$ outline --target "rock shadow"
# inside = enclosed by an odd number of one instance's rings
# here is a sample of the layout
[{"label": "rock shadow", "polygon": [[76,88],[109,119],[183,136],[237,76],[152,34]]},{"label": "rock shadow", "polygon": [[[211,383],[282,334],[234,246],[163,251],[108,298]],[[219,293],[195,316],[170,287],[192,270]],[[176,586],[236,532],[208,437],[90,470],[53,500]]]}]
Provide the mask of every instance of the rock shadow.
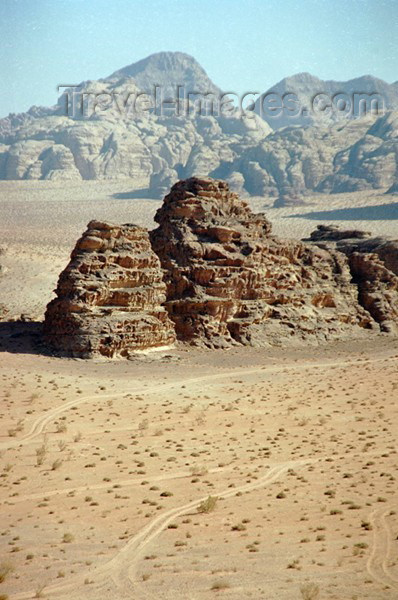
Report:
[{"label": "rock shadow", "polygon": [[151,196],[150,189],[138,189],[140,190],[135,190],[124,192],[120,192],[112,194],[112,197],[116,199],[123,199],[127,200],[132,199],[154,199],[154,193]]},{"label": "rock shadow", "polygon": [[331,210],[319,211],[288,215],[282,218],[304,218],[310,220],[319,220],[332,221],[336,220],[345,221],[356,220],[360,221],[393,220],[398,220],[398,202],[394,203],[373,206],[366,206]]},{"label": "rock shadow", "polygon": [[41,322],[2,321],[0,324],[0,353],[4,352],[22,354],[37,354],[50,356],[52,354],[44,343],[42,335],[43,329],[43,323]]}]

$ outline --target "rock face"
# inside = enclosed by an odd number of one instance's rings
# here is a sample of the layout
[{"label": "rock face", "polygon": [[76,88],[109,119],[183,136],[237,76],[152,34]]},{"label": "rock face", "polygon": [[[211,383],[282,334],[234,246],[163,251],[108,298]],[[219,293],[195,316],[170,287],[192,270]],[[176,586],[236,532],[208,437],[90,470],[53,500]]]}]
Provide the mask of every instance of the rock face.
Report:
[{"label": "rock face", "polygon": [[[225,118],[216,112],[207,115],[206,110],[186,113],[184,109],[160,110],[160,103],[177,96],[177,86],[184,88],[186,94],[193,92],[217,95],[221,92],[193,57],[177,52],[163,52],[151,56],[117,71],[103,79],[82,82],[74,92],[74,111],[71,104],[72,90],[63,93],[54,107],[33,107],[26,113],[18,115],[12,114],[0,121],[0,179],[35,179],[52,180],[131,179],[132,189],[149,189],[152,196],[163,197],[165,189],[182,177],[207,174],[224,163],[234,162],[244,147],[252,146],[271,132],[270,128],[257,114],[246,120],[235,110]],[[154,89],[156,85],[159,89],[157,105],[153,105]],[[148,105],[142,97],[143,93],[147,93]],[[69,107],[66,101],[69,95]]]},{"label": "rock face", "polygon": [[352,239],[362,239],[370,237],[371,233],[360,230],[340,230],[338,226],[332,225],[318,225],[316,230],[311,233],[310,238],[306,241],[334,241]]},{"label": "rock face", "polygon": [[130,224],[120,226],[92,221],[72,252],[70,263],[60,275],[55,299],[47,306],[44,329],[46,338],[51,345],[72,356],[127,356],[135,350],[164,347],[179,341],[213,348],[228,347],[239,344],[257,346],[310,343],[361,335],[365,329],[398,334],[398,242],[371,237],[369,233],[356,230],[342,231],[333,226],[319,226],[306,243],[279,239],[272,235],[270,223],[262,213],[256,214],[224,181],[194,177],[175,183],[155,217],[159,226],[151,232]]},{"label": "rock face", "polygon": [[220,93],[221,91],[211,80],[205,71],[201,66],[193,57],[181,52],[159,52],[137,62],[123,68],[117,71],[107,78],[110,80],[119,80],[123,78],[130,78],[134,80],[139,89],[149,94],[152,94],[154,85],[161,87],[165,98],[175,98],[177,86],[184,86],[187,92],[197,91],[203,93]]},{"label": "rock face", "polygon": [[[371,107],[371,99],[380,101],[378,109],[397,110],[398,106],[398,88],[396,83],[390,84],[371,75],[366,75],[346,81],[322,80],[315,76],[304,72],[283,79],[265,92],[265,94],[275,93],[281,98],[287,94],[294,94],[298,101],[297,109],[291,112],[285,111],[280,113],[261,111],[261,99],[256,100],[256,110],[269,124],[275,130],[283,127],[298,126],[327,125],[332,123],[360,117],[364,107],[364,102],[368,103],[367,112]],[[318,110],[315,102],[315,111],[311,109],[313,100],[320,94],[326,94],[330,105],[327,110]],[[344,109],[339,111],[333,101],[334,96],[344,94],[348,102]],[[362,94],[361,107],[358,94]],[[373,110],[377,109],[377,105],[373,104]],[[292,109],[296,107],[290,105]]]},{"label": "rock face", "polygon": [[86,357],[101,355],[108,357],[129,355],[132,350],[142,350],[170,345],[175,341],[174,329],[162,305],[165,300],[165,288],[158,259],[151,249],[147,231],[137,226],[128,224],[119,226],[91,220],[86,231],[78,241],[72,253],[70,263],[60,275],[56,292],[57,296],[47,307],[44,329],[46,339],[53,347],[71,356]]},{"label": "rock face", "polygon": [[[233,187],[250,194],[277,197],[276,206],[294,204],[310,192],[335,193],[377,189],[396,191],[398,178],[398,88],[371,77],[365,77],[347,82],[325,82],[304,73],[282,81],[270,90],[282,95],[290,91],[296,94],[303,108],[315,93],[357,92],[378,93],[386,98],[386,107],[390,112],[384,116],[370,115],[351,120],[350,115],[321,114],[321,118],[307,117],[268,119],[271,126],[254,111],[233,110],[224,115],[217,111],[177,111],[175,105],[162,113],[149,99],[146,107],[142,94],[154,95],[155,85],[161,89],[163,101],[177,96],[177,85],[186,92],[200,91],[207,107],[206,95],[219,96],[220,91],[193,57],[177,52],[162,52],[125,67],[102,79],[82,82],[75,92],[75,112],[66,111],[65,93],[54,107],[33,107],[25,113],[0,119],[0,179],[88,180],[130,179],[133,190],[145,190],[147,196],[161,198],[177,180],[194,176],[221,178],[232,182]],[[180,102],[186,109],[188,100]]]},{"label": "rock face", "polygon": [[356,230],[341,230],[335,226],[321,226],[310,235],[310,241],[317,243],[323,248],[342,253],[347,256],[353,282],[358,287],[358,301],[370,314],[375,321],[379,324],[381,331],[398,334],[398,240],[393,241],[380,238],[373,238],[370,233]]},{"label": "rock face", "polygon": [[347,259],[342,253],[324,250],[295,242],[279,240],[271,235],[271,226],[263,214],[253,214],[247,204],[230,191],[225,181],[192,178],[174,185],[155,217],[160,226],[151,233],[152,247],[159,257],[164,270],[167,289],[166,307],[175,326],[178,339],[212,347],[223,347],[238,343],[261,346],[289,341],[320,340],[360,331],[359,327],[373,327],[373,318],[357,303],[357,289],[352,283]]}]

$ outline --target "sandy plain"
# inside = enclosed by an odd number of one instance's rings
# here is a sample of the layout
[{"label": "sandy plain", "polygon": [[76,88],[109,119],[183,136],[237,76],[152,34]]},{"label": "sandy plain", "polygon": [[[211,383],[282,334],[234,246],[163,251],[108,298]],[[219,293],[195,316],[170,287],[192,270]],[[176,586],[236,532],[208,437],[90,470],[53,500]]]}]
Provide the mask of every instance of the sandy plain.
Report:
[{"label": "sandy plain", "polygon": [[[398,596],[398,519],[397,456],[398,340],[377,334],[366,340],[335,343],[316,348],[258,350],[242,348],[213,352],[184,348],[138,355],[130,361],[87,361],[57,358],[43,353],[36,323],[0,323],[0,523],[0,599],[21,600],[37,597],[82,600],[198,600],[214,598],[266,600],[396,600]],[[0,280],[0,302],[8,306],[11,318],[23,313],[39,320],[74,243],[91,217],[150,226],[159,202],[131,197],[129,184],[88,182],[67,187],[49,182],[0,182],[0,239],[5,251],[0,260],[7,270]],[[396,207],[391,197],[353,194],[346,196],[308,199],[305,207],[269,209],[270,200],[253,199],[255,210],[265,209],[279,236],[304,237],[320,222],[340,223],[397,237]],[[363,218],[363,206],[373,207],[367,220]],[[317,214],[330,211],[333,221]]]}]

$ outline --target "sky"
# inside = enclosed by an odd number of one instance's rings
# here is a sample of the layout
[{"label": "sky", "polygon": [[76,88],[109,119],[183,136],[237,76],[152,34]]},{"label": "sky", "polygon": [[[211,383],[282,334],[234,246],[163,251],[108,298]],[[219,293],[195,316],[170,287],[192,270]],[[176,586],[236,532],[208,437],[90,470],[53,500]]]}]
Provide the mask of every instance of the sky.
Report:
[{"label": "sky", "polygon": [[182,51],[194,56],[220,88],[240,94],[249,91],[263,92],[284,77],[305,71],[324,79],[344,80],[367,74],[373,75],[391,83],[398,80],[398,0],[0,0],[0,118],[11,112],[23,112],[33,105],[53,106],[58,98],[57,85],[78,83],[84,80],[105,77],[120,68],[160,51]]}]

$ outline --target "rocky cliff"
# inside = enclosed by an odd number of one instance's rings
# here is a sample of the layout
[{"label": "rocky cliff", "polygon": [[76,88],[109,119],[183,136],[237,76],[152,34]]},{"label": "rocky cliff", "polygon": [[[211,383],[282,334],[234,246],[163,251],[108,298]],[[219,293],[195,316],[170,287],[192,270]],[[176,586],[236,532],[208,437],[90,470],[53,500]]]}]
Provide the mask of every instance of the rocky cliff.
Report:
[{"label": "rocky cliff", "polygon": [[398,242],[383,240],[357,230],[341,231],[335,227],[319,226],[306,243],[280,239],[272,235],[271,225],[264,215],[252,213],[247,203],[222,180],[191,178],[175,183],[155,217],[159,227],[149,233],[134,225],[115,225],[92,221],[72,252],[70,263],[60,276],[55,299],[48,305],[44,329],[47,341],[57,349],[74,356],[127,356],[136,350],[164,347],[176,341],[215,348],[243,345],[259,346],[311,343],[364,335],[366,328],[398,335]]},{"label": "rocky cliff", "polygon": [[155,217],[160,226],[151,233],[152,247],[159,257],[164,270],[167,289],[167,301],[165,305],[175,326],[178,339],[212,347],[223,347],[235,344],[263,345],[311,340],[316,341],[360,332],[360,327],[371,327],[374,323],[369,313],[357,303],[357,288],[352,283],[347,259],[342,253],[311,247],[298,242],[280,240],[271,235],[271,225],[263,214],[253,214],[247,204],[229,190],[228,185],[222,181],[192,178],[174,185]]},{"label": "rocky cliff", "polygon": [[59,278],[55,299],[48,305],[45,317],[44,331],[46,339],[53,347],[69,355],[83,357],[102,355],[107,357],[128,356],[131,350],[142,350],[169,345],[175,341],[174,329],[162,305],[166,298],[159,261],[151,249],[147,231],[134,225],[115,225],[91,220],[86,231],[78,241],[72,253],[70,262]]},{"label": "rocky cliff", "polygon": [[[296,110],[292,110],[293,114],[286,112],[265,112],[261,110],[261,100],[256,100],[256,112],[262,116],[274,130],[289,126],[310,126],[329,125],[336,122],[342,122],[362,116],[365,111],[370,112],[371,107],[376,113],[379,109],[382,115],[384,110],[398,110],[398,87],[396,83],[390,84],[374,76],[366,75],[346,81],[323,80],[309,73],[303,72],[283,79],[267,90],[265,94],[275,93],[281,99],[287,94],[293,94],[298,101]],[[337,110],[337,99],[342,95],[346,100],[346,104],[340,104],[343,109]],[[320,94],[324,95],[322,101],[318,104],[312,101]],[[327,105],[326,111],[321,109]],[[295,106],[290,104],[291,110]],[[315,110],[312,111],[313,103]]]},{"label": "rocky cliff", "polygon": [[374,320],[379,324],[381,331],[398,334],[398,240],[390,240],[372,237],[370,233],[356,230],[341,230],[335,226],[320,226],[311,234],[309,240],[325,249],[342,253],[347,257],[353,282],[358,287],[358,301],[371,315]]},{"label": "rocky cliff", "polygon": [[176,96],[178,84],[187,92],[218,95],[220,91],[193,57],[182,53],[164,52],[125,67],[102,79],[82,82],[75,91],[75,112],[66,109],[66,94],[62,94],[55,107],[32,107],[28,112],[0,119],[0,179],[39,179],[52,180],[129,179],[133,190],[143,190],[151,197],[162,197],[177,180],[193,176],[221,178],[231,182],[250,194],[278,197],[277,205],[300,202],[303,195],[313,192],[336,193],[372,189],[396,191],[398,178],[398,139],[397,118],[398,96],[396,88],[373,78],[366,77],[348,82],[324,82],[305,73],[285,80],[270,90],[282,95],[290,90],[296,93],[303,107],[313,93],[343,91],[347,93],[375,90],[387,96],[386,107],[390,112],[384,116],[370,115],[357,119],[301,119],[287,118],[284,129],[273,132],[269,124],[253,111],[199,111],[194,109],[194,99],[189,106],[193,110],[178,112],[174,103],[162,115],[151,102],[142,98],[143,92],[154,95],[154,87],[158,86],[165,100]]}]

